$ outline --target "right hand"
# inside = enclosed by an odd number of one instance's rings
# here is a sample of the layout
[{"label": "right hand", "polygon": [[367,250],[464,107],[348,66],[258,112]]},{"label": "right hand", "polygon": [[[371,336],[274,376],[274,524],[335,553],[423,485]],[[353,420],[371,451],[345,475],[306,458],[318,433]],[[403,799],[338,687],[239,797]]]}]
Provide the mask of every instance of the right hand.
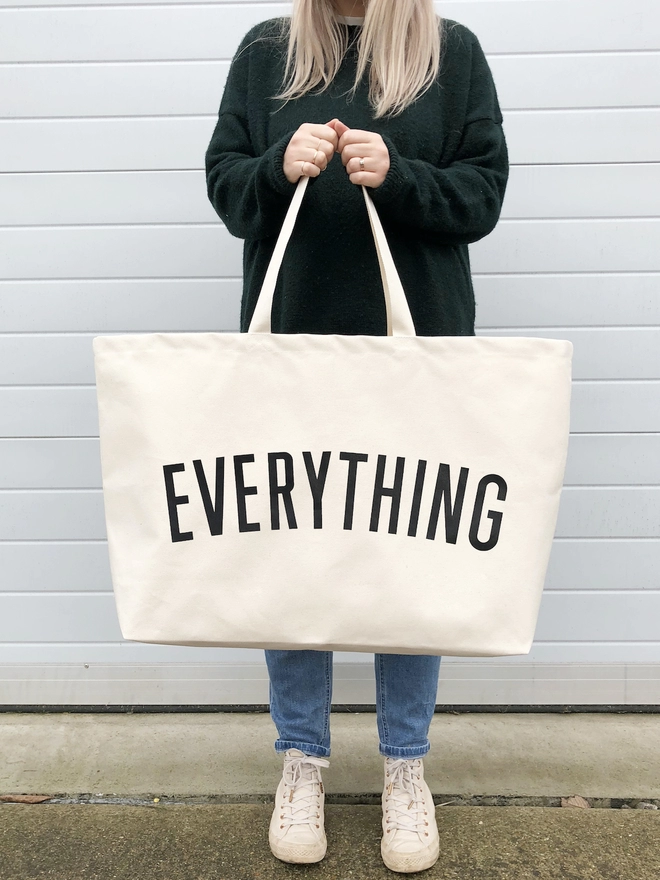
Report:
[{"label": "right hand", "polygon": [[283,158],[283,171],[288,181],[295,184],[303,176],[316,177],[326,168],[336,149],[338,142],[338,135],[331,123],[326,125],[309,123],[303,123],[292,137],[288,145]]}]

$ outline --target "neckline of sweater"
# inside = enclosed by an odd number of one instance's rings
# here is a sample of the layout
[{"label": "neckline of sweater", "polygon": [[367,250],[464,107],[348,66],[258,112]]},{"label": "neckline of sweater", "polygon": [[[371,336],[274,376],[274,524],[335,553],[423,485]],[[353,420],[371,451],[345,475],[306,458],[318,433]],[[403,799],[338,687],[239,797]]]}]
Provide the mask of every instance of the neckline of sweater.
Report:
[{"label": "neckline of sweater", "polygon": [[340,23],[345,24],[351,26],[356,26],[364,24],[364,17],[351,17],[347,16],[337,15],[337,19]]}]

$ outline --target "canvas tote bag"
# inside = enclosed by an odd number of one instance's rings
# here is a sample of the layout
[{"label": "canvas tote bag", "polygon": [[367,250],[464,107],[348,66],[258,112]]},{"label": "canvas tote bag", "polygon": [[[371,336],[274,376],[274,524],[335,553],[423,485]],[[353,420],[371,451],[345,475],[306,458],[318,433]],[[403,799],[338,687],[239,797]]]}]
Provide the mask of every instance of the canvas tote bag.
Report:
[{"label": "canvas tote bag", "polygon": [[303,177],[296,190],[272,258],[248,333],[174,333],[99,337],[94,340],[104,496],[112,576],[121,631],[127,640],[166,644],[491,656],[528,654],[533,639],[559,503],[567,450],[572,345],[567,341],[534,338],[416,337],[409,309],[375,207],[363,186],[381,269],[388,320],[388,336],[270,334],[270,313],[277,275],[309,179]]}]

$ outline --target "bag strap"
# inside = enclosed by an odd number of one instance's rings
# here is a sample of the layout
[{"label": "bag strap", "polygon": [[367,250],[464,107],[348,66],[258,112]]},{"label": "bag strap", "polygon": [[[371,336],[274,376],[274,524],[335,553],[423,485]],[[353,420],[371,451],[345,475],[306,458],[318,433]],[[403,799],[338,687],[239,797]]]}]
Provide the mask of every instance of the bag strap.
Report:
[{"label": "bag strap", "polygon": [[[379,216],[366,187],[362,185],[365,200],[378,258],[384,292],[387,320],[387,336],[415,336],[415,331],[413,321],[402,285],[391,254]],[[291,236],[305,191],[310,177],[302,176],[299,181],[285,218],[272,255],[249,327],[248,333],[271,333],[271,312],[276,283],[288,242]]]}]

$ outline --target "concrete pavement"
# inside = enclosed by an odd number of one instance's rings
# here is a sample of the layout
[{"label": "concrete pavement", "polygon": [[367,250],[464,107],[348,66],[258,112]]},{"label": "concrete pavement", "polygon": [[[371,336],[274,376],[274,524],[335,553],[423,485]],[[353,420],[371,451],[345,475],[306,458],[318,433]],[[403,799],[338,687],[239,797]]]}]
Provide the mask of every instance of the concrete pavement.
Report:
[{"label": "concrete pavement", "polygon": [[[83,793],[127,796],[272,795],[281,774],[281,764],[272,747],[277,732],[268,714],[187,713],[175,714],[66,714],[0,713],[0,793],[77,794]],[[433,792],[438,795],[514,797],[558,798],[577,794],[592,798],[660,798],[660,715],[616,714],[471,713],[455,715],[436,713],[430,729],[431,750],[425,761],[425,773]],[[383,775],[374,713],[332,713],[332,763],[324,775],[328,793],[353,794],[379,793]]]}]

